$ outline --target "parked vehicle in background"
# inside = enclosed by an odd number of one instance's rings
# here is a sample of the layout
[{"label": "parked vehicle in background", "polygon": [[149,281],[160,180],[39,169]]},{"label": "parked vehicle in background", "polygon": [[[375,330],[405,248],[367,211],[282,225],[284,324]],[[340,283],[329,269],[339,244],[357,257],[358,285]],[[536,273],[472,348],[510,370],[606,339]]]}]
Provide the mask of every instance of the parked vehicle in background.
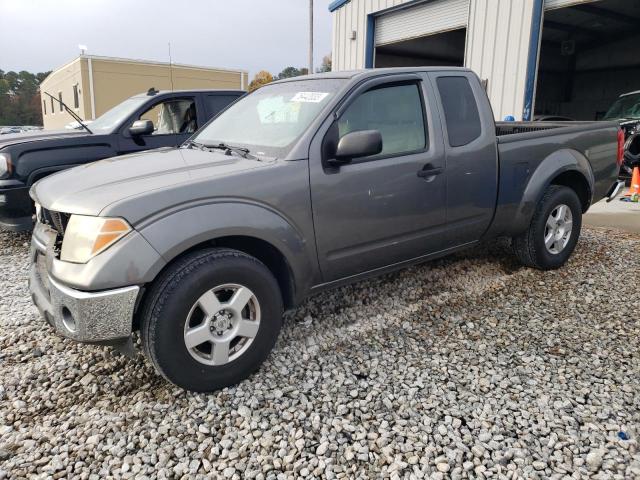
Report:
[{"label": "parked vehicle in background", "polygon": [[634,167],[640,163],[640,158],[638,154],[640,151],[640,90],[623,94],[619,97],[609,109],[603,118],[605,120],[618,122],[625,133],[625,157],[619,173],[620,178],[630,178]]},{"label": "parked vehicle in background", "polygon": [[84,126],[89,126],[92,122],[92,120],[86,120],[82,122],[74,121],[73,121],[67,124],[64,128],[67,129],[81,130],[85,130]]},{"label": "parked vehicle in background", "polygon": [[164,147],[177,147],[201,126],[246,92],[239,90],[223,90],[159,91],[151,89],[147,93],[133,96],[111,109],[89,124],[76,129],[31,132],[3,136],[0,140],[0,228],[13,231],[30,230],[33,226],[34,207],[28,192],[32,184],[44,177],[60,170],[119,155]]},{"label": "parked vehicle in background", "polygon": [[0,127],[0,135],[13,134],[21,133],[22,131],[21,127],[15,126],[7,126],[3,127]]},{"label": "parked vehicle in background", "polygon": [[34,185],[30,193],[39,206],[32,243],[31,296],[46,320],[61,334],[78,341],[130,345],[132,331],[139,329],[146,354],[159,373],[174,383],[190,390],[210,391],[241,381],[260,365],[274,345],[282,323],[282,313],[312,293],[445,255],[497,236],[512,237],[515,254],[524,265],[545,270],[559,268],[567,261],[579,239],[582,215],[592,203],[604,197],[615,181],[623,138],[616,122],[535,123],[494,122],[489,101],[478,77],[468,69],[424,67],[335,72],[279,81],[266,85],[238,101],[179,148],[117,158],[56,174]]},{"label": "parked vehicle in background", "polygon": [[0,127],[0,135],[14,134],[31,131],[42,130],[42,126],[30,126],[26,125],[24,126],[6,126]]}]

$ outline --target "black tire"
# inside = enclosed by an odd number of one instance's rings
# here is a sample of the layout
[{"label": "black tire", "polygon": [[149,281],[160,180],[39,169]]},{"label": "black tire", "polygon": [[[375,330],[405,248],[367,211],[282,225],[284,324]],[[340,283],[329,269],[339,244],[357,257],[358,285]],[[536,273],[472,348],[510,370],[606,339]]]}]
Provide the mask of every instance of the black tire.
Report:
[{"label": "black tire", "polygon": [[[574,250],[580,235],[582,220],[582,208],[581,203],[575,191],[569,187],[557,185],[551,185],[546,190],[537,207],[527,231],[511,240],[515,255],[523,265],[543,270],[550,270],[559,268],[565,264]],[[545,245],[544,239],[546,222],[550,215],[558,206],[564,204],[570,208],[573,219],[573,227],[568,242],[564,248],[557,253],[551,253]]]},{"label": "black tire", "polygon": [[[237,250],[217,248],[197,251],[181,258],[168,268],[154,283],[148,292],[142,308],[140,333],[146,355],[159,373],[172,383],[187,390],[202,392],[210,392],[238,383],[254,372],[267,357],[276,342],[282,324],[283,306],[281,293],[277,281],[267,267],[255,258]],[[192,308],[202,294],[218,285],[230,283],[246,286],[253,292],[259,303],[261,318],[258,331],[252,342],[241,356],[223,365],[205,365],[194,358],[185,344],[185,323]]]}]

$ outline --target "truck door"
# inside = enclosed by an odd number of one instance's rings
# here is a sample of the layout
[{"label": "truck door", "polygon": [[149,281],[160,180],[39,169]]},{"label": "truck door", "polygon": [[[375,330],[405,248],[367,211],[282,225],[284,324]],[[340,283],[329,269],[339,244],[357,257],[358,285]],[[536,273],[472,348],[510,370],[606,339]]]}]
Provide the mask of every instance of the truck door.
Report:
[{"label": "truck door", "polygon": [[462,245],[479,239],[488,228],[492,220],[497,198],[498,172],[498,161],[494,119],[487,97],[477,77],[469,72],[449,72],[429,72],[433,87],[437,92],[437,104],[441,114],[446,152],[447,175],[446,182],[448,236],[452,245]]},{"label": "truck door", "polygon": [[[129,153],[163,147],[173,147],[179,145],[190,136],[198,128],[196,96],[184,96],[186,97],[162,99],[139,111],[122,129],[120,141],[120,154]],[[128,129],[135,120],[152,120],[155,129],[148,134],[132,136]]]},{"label": "truck door", "polygon": [[[310,175],[313,216],[320,267],[325,281],[331,281],[405,261],[446,248],[442,234],[446,220],[446,193],[445,158],[439,122],[432,106],[432,91],[426,76],[418,73],[378,77],[358,86],[323,125],[311,144]],[[382,153],[373,156],[355,159],[337,168],[327,164],[340,138],[351,131],[378,130],[382,137]]]}]

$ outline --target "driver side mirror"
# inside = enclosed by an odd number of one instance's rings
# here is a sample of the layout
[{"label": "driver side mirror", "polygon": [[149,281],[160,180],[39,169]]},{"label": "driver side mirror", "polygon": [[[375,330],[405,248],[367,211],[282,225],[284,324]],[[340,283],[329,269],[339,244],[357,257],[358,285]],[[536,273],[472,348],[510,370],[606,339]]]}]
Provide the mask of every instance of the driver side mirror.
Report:
[{"label": "driver side mirror", "polygon": [[335,166],[348,163],[355,158],[359,158],[378,154],[382,151],[383,145],[381,134],[378,130],[366,130],[362,131],[356,131],[346,134],[339,141],[335,155],[335,159],[330,162]]},{"label": "driver side mirror", "polygon": [[129,129],[129,133],[133,136],[148,135],[154,132],[154,123],[150,120],[138,120],[133,123]]}]

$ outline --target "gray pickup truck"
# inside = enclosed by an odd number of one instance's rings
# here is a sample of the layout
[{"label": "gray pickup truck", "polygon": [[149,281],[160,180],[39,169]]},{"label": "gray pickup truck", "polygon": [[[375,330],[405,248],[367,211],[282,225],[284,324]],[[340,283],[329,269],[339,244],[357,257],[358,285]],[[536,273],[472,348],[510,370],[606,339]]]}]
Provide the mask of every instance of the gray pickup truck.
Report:
[{"label": "gray pickup truck", "polygon": [[112,344],[123,351],[131,347],[131,333],[138,330],[147,356],[159,373],[175,384],[194,391],[210,391],[241,381],[261,364],[273,347],[281,327],[283,313],[313,293],[451,253],[497,236],[511,237],[516,257],[525,265],[545,270],[561,267],[573,252],[580,234],[582,215],[592,203],[606,196],[615,181],[621,155],[619,126],[615,123],[495,123],[489,102],[478,78],[470,70],[449,68],[403,68],[329,73],[279,81],[263,87],[233,104],[181,147],[108,159],[58,173],[36,183],[30,192],[38,210],[32,242],[30,292],[41,313],[59,334],[80,342]]}]

